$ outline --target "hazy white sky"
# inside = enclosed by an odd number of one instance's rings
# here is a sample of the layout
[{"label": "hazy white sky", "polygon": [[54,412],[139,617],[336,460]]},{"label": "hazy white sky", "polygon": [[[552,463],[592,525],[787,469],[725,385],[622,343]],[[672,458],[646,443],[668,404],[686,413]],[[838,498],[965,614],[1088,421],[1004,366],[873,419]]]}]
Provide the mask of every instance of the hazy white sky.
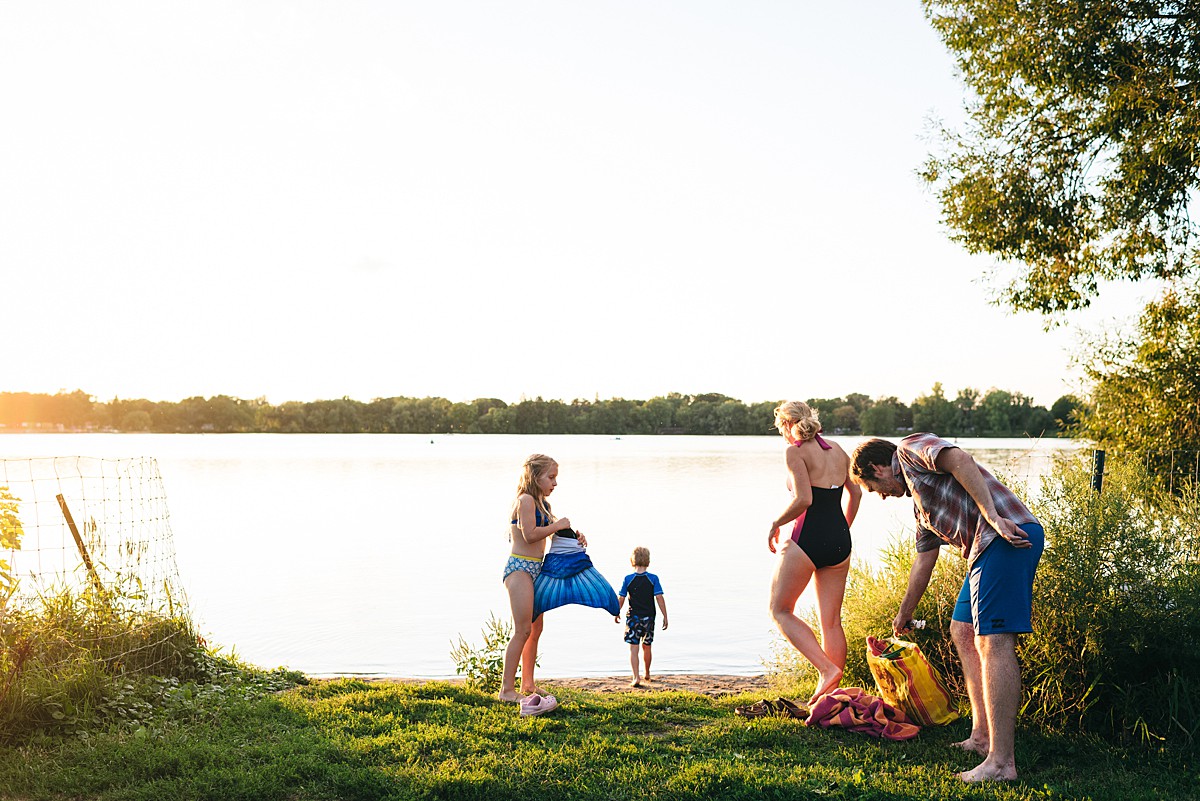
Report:
[{"label": "hazy white sky", "polygon": [[[1044,406],[1077,387],[1069,364],[1077,327],[1043,333],[1041,319],[988,305],[987,258],[969,257],[944,234],[934,199],[914,175],[928,150],[927,120],[961,118],[962,92],[951,61],[913,0],[867,0],[852,7],[826,2],[458,2],[73,2],[0,0],[0,246],[5,344],[0,390],[46,392],[79,388],[96,395],[172,400],[216,393],[281,401],[392,396],[602,398],[720,391],[748,402],[860,392],[910,401],[940,380],[951,395],[964,386],[1022,391]],[[1076,322],[1091,327],[1134,311],[1129,288]],[[896,304],[920,304],[919,329],[900,329]]]}]

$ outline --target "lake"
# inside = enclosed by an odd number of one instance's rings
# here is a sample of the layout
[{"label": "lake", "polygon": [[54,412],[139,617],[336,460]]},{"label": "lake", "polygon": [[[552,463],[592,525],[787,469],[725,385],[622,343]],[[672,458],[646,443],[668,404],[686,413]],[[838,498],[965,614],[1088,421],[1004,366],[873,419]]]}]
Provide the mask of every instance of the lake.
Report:
[{"label": "lake", "polygon": [[[593,564],[617,587],[628,572],[631,549],[646,546],[663,587],[672,626],[655,637],[655,671],[758,674],[778,639],[766,608],[775,558],[765,546],[769,524],[788,504],[781,437],[624,436],[0,434],[0,459],[55,456],[155,457],[163,476],[180,577],[199,628],[209,641],[265,668],[282,665],[317,676],[351,674],[441,678],[455,675],[449,652],[459,636],[476,645],[489,615],[510,616],[500,576],[508,552],[508,517],[521,463],[530,452],[548,453],[560,463],[559,486],[552,498],[554,510],[587,535]],[[601,610],[568,607],[547,613],[539,670],[545,676],[617,675],[628,670],[628,648],[622,641],[623,627]],[[1034,487],[1056,454],[1080,447],[1070,440],[980,439],[959,442],[993,471]],[[855,558],[871,562],[893,536],[912,536],[911,502],[866,496],[853,530]],[[863,438],[831,437],[849,451]],[[811,587],[800,603],[811,604]]]}]

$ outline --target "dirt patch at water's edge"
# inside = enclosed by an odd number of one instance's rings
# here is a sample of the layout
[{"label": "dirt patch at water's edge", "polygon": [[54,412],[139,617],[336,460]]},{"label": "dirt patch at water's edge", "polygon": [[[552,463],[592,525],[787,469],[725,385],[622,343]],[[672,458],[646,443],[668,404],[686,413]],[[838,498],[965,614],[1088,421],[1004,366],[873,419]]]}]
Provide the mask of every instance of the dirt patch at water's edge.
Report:
[{"label": "dirt patch at water's edge", "polygon": [[[625,675],[594,677],[540,678],[538,683],[545,691],[557,687],[565,687],[600,692],[622,692],[635,693],[651,691],[678,690],[696,693],[714,697],[749,692],[766,691],[769,687],[766,675],[748,676],[705,674],[660,674],[652,676],[649,682],[643,681],[640,688],[630,687],[631,676]],[[369,681],[418,683],[426,680],[399,677],[372,677]],[[450,683],[460,683],[462,679],[453,679]]]},{"label": "dirt patch at water's edge", "polygon": [[545,685],[555,685],[601,692],[629,692],[634,693],[646,691],[681,690],[715,697],[746,692],[764,691],[769,687],[765,676],[747,676],[696,674],[663,674],[653,676],[650,682],[643,681],[641,688],[630,687],[631,677],[627,675],[554,679],[545,679]]}]

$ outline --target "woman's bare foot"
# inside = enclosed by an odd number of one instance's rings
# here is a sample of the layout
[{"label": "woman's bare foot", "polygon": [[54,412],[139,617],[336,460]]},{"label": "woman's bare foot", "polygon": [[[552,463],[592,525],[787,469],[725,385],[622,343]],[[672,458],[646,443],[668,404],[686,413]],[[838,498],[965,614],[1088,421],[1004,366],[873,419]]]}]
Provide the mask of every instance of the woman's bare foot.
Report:
[{"label": "woman's bare foot", "polygon": [[535,694],[541,696],[548,695],[545,691],[535,685],[529,689],[522,687],[521,693],[527,696]]},{"label": "woman's bare foot", "polygon": [[986,757],[990,749],[990,745],[986,738],[979,738],[974,735],[963,741],[952,743],[952,747],[979,754]]},{"label": "woman's bare foot", "polygon": [[988,759],[972,770],[959,773],[958,776],[962,781],[971,783],[987,781],[1013,781],[1017,779],[1017,772],[1014,764],[1001,765]]},{"label": "woman's bare foot", "polygon": [[642,686],[640,681],[636,677],[630,682],[629,686],[632,688],[639,688]]},{"label": "woman's bare foot", "polygon": [[522,701],[522,696],[514,690],[504,691],[506,690],[502,690],[497,694],[500,701],[514,703]]},{"label": "woman's bare foot", "polygon": [[651,682],[652,681],[651,677],[648,673],[643,676],[642,680],[647,682]]},{"label": "woman's bare foot", "polygon": [[820,673],[819,676],[816,690],[808,702],[811,707],[820,697],[827,694],[837,688],[843,673],[842,669],[836,668],[831,673]]}]

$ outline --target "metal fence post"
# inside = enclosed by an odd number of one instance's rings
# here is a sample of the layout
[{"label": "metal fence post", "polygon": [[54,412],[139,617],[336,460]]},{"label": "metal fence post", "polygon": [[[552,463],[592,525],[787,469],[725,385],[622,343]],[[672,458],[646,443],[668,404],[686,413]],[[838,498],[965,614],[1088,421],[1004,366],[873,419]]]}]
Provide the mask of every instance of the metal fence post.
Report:
[{"label": "metal fence post", "polygon": [[1093,450],[1092,480],[1091,483],[1093,491],[1098,494],[1102,491],[1105,459],[1106,452],[1102,450]]}]

